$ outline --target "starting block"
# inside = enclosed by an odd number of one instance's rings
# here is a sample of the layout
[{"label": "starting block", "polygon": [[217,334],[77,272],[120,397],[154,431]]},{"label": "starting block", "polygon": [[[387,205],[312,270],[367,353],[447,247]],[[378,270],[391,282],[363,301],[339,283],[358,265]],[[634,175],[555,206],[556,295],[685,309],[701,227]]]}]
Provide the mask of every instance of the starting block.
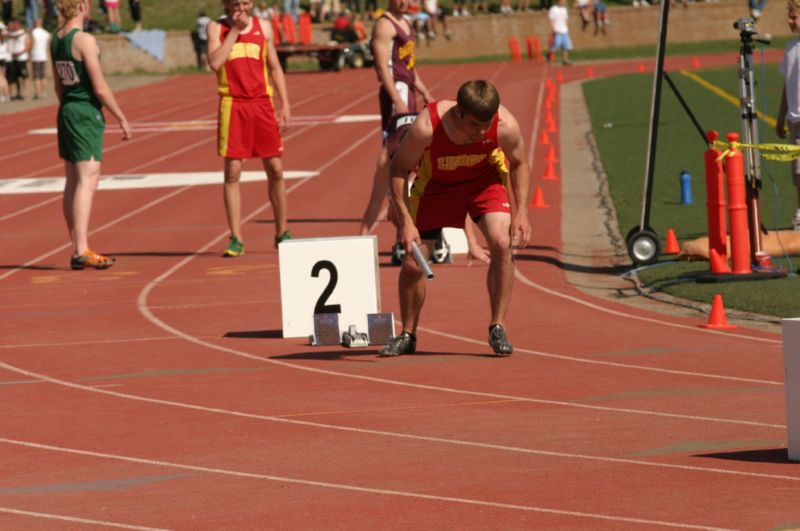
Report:
[{"label": "starting block", "polygon": [[339,333],[339,313],[328,313],[326,314],[318,314],[313,316],[314,332],[310,337],[310,344],[314,346],[325,346],[338,345],[341,341]]},{"label": "starting block", "polygon": [[392,313],[377,313],[367,315],[368,333],[359,333],[356,325],[349,325],[346,331],[339,335],[339,314],[318,314],[313,316],[314,326],[314,334],[309,337],[309,343],[313,346],[322,346],[343,345],[350,348],[365,347],[372,345],[386,345],[394,336],[394,318]]}]

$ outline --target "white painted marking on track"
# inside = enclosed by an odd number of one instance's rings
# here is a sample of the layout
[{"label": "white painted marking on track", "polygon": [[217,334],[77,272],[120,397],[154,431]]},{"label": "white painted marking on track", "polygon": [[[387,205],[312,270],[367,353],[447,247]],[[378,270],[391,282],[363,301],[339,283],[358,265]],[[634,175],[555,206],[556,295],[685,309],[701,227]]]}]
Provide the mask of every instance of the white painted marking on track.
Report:
[{"label": "white painted marking on track", "polygon": [[360,486],[255,473],[172,462],[62,447],[4,438],[0,438],[0,443],[52,451],[153,466],[158,466],[234,477],[264,480],[315,487],[364,493],[388,495],[441,502],[447,502],[496,508],[534,512],[600,520],[685,528],[690,529],[721,530],[725,528],[700,525],[618,516],[607,514],[582,512],[534,506],[504,503],[475,499],[436,495],[414,492]]},{"label": "white painted marking on track", "polygon": [[[98,189],[104,191],[206,185],[220,185],[223,181],[223,171],[212,171],[210,172],[183,172],[132,174],[115,174],[103,176],[99,182]],[[58,193],[63,192],[65,184],[65,177],[42,177],[40,178],[21,178],[0,180],[0,195],[7,194]],[[241,175],[241,182],[267,181],[265,171],[243,171]],[[299,179],[317,176],[319,172],[286,170],[283,175],[285,179]]]},{"label": "white painted marking on track", "polygon": [[0,507],[0,513],[12,514],[46,519],[63,521],[73,523],[97,525],[114,528],[128,529],[144,531],[168,531],[162,528],[156,528],[105,521],[75,517],[55,514],[21,510],[8,507]]},{"label": "white painted marking on track", "polygon": [[[210,131],[218,129],[217,120],[201,120],[154,122],[134,122],[132,126],[134,133],[194,132],[199,131]],[[293,116],[291,120],[292,125],[325,125],[349,123],[378,122],[382,118],[377,114],[356,114],[352,115],[325,115]],[[49,136],[57,134],[57,128],[38,128],[29,130],[27,134]],[[105,130],[105,134],[114,135],[121,133],[120,127],[115,124],[109,124]]]}]

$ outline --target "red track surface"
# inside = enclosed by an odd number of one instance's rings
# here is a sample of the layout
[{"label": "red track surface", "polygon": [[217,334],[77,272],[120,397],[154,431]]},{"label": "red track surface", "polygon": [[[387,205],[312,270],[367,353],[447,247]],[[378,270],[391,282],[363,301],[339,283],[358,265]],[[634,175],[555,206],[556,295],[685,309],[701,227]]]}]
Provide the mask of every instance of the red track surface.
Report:
[{"label": "red track surface", "polygon": [[[263,183],[243,184],[248,255],[236,260],[220,259],[225,230],[220,186],[99,192],[93,212],[93,246],[120,258],[109,271],[70,272],[59,194],[0,195],[0,294],[0,529],[79,529],[93,522],[157,528],[320,529],[403,528],[476,529],[552,528],[637,529],[667,526],[769,529],[800,526],[800,472],[786,460],[781,337],[746,330],[718,333],[698,329],[693,321],[661,316],[591,298],[566,283],[560,251],[560,181],[542,183],[551,209],[531,211],[535,245],[521,252],[508,329],[517,351],[508,359],[487,357],[485,266],[443,265],[428,291],[417,355],[382,360],[370,349],[309,347],[304,340],[282,339],[277,254],[271,245],[274,229]],[[291,229],[296,237],[353,235],[366,200],[379,140],[376,123],[296,126],[286,134],[286,169],[320,171],[319,177],[289,182]],[[103,174],[219,170],[213,132],[141,133],[127,143],[108,137]],[[451,97],[464,79],[482,77],[496,81],[504,102],[518,117],[526,138],[536,138],[546,69],[524,63],[425,67],[424,75],[435,96]],[[212,77],[186,76],[118,94],[119,100],[134,123],[214,118],[215,100]],[[289,75],[294,115],[375,114],[375,74],[363,69],[335,74]],[[27,135],[26,130],[54,125],[54,108],[4,118],[1,128],[3,176],[56,176],[62,172],[52,137]],[[381,267],[383,310],[397,312],[396,268]],[[594,76],[635,71],[638,63],[593,66]],[[385,263],[392,232],[386,223],[378,233]],[[534,177],[543,173],[543,147],[534,145]],[[586,75],[585,68],[562,69],[569,81]]]}]

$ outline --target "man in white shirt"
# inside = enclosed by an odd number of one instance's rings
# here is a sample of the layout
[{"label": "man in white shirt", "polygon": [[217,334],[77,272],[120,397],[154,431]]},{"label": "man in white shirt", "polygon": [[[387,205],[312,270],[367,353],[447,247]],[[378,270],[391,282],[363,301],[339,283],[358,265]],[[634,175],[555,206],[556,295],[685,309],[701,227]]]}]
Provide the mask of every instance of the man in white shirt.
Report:
[{"label": "man in white shirt", "polygon": [[[781,138],[787,138],[787,126],[790,143],[795,144],[800,143],[800,40],[796,37],[786,44],[783,61],[780,66],[780,72],[785,79],[776,124],[776,133]],[[793,227],[794,231],[800,231],[800,162],[796,158],[791,165],[791,171],[792,179],[796,187],[796,209],[793,219]],[[792,33],[796,35],[800,33],[800,0],[789,0],[788,5],[788,24]]]},{"label": "man in white shirt", "polygon": [[12,61],[7,65],[9,85],[13,88],[14,95],[10,98],[13,100],[23,100],[28,91],[27,85],[28,71],[27,66],[31,44],[30,34],[21,25],[18,19],[12,18],[8,25],[9,32],[8,36],[9,50],[12,56]]},{"label": "man in white shirt", "polygon": [[567,65],[571,64],[569,60],[569,51],[573,48],[569,34],[568,25],[568,9],[566,0],[558,0],[558,3],[550,8],[548,12],[549,23],[553,32],[553,40],[548,57],[548,62],[553,59],[556,50],[562,49],[562,64]]},{"label": "man in white shirt", "polygon": [[42,98],[46,96],[46,85],[45,74],[48,57],[48,51],[50,40],[50,33],[42,27],[43,23],[41,18],[36,20],[36,26],[31,33],[32,40],[31,57],[34,85],[34,99]]}]

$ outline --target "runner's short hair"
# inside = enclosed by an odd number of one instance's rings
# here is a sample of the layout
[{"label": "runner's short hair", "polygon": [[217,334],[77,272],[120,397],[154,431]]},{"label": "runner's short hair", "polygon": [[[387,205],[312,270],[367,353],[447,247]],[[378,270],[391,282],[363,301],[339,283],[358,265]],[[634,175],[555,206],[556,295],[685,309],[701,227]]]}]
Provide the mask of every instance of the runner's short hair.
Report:
[{"label": "runner's short hair", "polygon": [[473,116],[481,121],[486,122],[492,119],[497,112],[500,104],[500,100],[498,91],[490,82],[483,80],[473,80],[465,83],[460,87],[457,96],[457,104],[462,111]]},{"label": "runner's short hair", "polygon": [[787,4],[787,8],[789,13],[796,12],[800,12],[800,0],[788,0]]}]

